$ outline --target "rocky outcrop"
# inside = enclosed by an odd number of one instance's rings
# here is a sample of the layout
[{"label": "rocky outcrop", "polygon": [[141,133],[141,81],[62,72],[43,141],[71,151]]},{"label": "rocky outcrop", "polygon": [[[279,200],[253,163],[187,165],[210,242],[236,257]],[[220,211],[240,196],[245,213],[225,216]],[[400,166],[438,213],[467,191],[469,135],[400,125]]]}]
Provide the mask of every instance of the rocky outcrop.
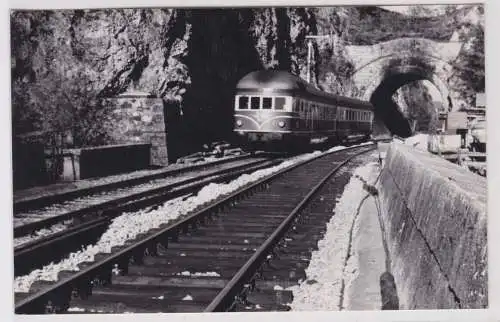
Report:
[{"label": "rocky outcrop", "polygon": [[258,8],[252,9],[133,9],[13,12],[11,17],[12,41],[13,102],[15,134],[33,130],[60,131],[71,130],[78,146],[116,143],[113,135],[107,135],[114,125],[107,116],[114,109],[103,106],[102,99],[112,98],[124,92],[145,91],[164,100],[166,118],[175,122],[166,129],[178,150],[172,155],[185,153],[202,142],[226,136],[232,129],[232,104],[235,84],[246,73],[259,69],[299,70],[304,53],[304,36],[309,32],[313,17],[305,8]]},{"label": "rocky outcrop", "polygon": [[[457,70],[464,71],[476,67],[474,60],[480,42],[481,19],[472,19],[481,16],[480,10],[475,14],[470,14],[471,6],[452,12],[441,26],[437,17],[410,20],[398,14],[378,9],[362,7],[195,9],[120,9],[33,11],[11,11],[11,23],[12,91],[14,134],[37,130],[50,131],[72,131],[76,146],[114,143],[107,130],[112,124],[106,123],[108,109],[102,106],[102,99],[133,91],[147,92],[165,101],[166,120],[172,120],[166,130],[178,152],[171,154],[185,154],[203,142],[226,137],[231,133],[233,89],[238,79],[251,70],[260,69],[284,69],[306,77],[307,44],[304,37],[309,34],[332,34],[331,40],[315,41],[312,75],[313,83],[328,91],[357,97],[359,92],[352,80],[353,63],[345,49],[347,44],[375,43],[387,39],[386,35],[412,36],[411,31],[416,28],[421,36],[433,39],[438,36],[449,39],[457,29],[456,37],[465,37],[471,43],[457,62]],[[467,79],[464,72],[449,83],[466,88],[467,96],[482,86],[480,72],[472,79]],[[392,33],[397,26],[399,33]]]}]

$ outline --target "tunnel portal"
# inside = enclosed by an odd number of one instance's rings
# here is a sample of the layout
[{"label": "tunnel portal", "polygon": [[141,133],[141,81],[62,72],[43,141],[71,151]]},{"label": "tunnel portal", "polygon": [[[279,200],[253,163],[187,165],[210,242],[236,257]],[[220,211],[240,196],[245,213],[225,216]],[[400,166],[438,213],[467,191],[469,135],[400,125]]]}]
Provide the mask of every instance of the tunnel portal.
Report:
[{"label": "tunnel portal", "polygon": [[429,80],[438,90],[441,94],[441,99],[448,111],[459,108],[459,96],[455,89],[449,88],[446,82],[454,72],[450,62],[455,60],[462,46],[462,42],[438,42],[422,38],[400,38],[372,45],[358,46],[352,45],[345,48],[355,68],[351,75],[354,85],[360,90],[357,96],[361,99],[371,101],[375,108],[376,120],[380,120],[391,133],[404,137],[408,137],[412,134],[410,122],[403,114],[402,110],[392,98],[393,94],[402,86],[411,82],[423,80]]},{"label": "tunnel portal", "polygon": [[408,137],[412,135],[411,127],[408,119],[403,114],[402,110],[392,98],[393,94],[402,86],[411,82],[426,79],[417,73],[396,73],[389,76],[383,80],[370,97],[370,101],[374,106],[377,119],[381,121],[391,133],[403,137]]}]

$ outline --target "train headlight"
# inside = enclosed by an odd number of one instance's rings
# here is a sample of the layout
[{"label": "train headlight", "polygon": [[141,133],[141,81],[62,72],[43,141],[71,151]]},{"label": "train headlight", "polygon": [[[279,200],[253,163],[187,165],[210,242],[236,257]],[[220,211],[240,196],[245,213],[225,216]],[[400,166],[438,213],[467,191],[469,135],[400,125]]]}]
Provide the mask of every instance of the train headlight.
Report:
[{"label": "train headlight", "polygon": [[279,127],[283,128],[285,126],[285,122],[283,121],[279,121],[278,124]]},{"label": "train headlight", "polygon": [[243,124],[244,123],[240,120],[237,120],[236,123],[237,126],[241,127]]}]

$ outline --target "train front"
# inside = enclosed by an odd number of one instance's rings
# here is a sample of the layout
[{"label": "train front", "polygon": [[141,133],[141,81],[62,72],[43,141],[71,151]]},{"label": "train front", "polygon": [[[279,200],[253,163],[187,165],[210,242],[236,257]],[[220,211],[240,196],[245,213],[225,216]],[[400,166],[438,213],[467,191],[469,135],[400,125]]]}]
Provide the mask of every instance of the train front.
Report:
[{"label": "train front", "polygon": [[241,79],[238,84],[235,99],[235,119],[234,130],[238,138],[238,143],[249,149],[262,149],[283,147],[283,146],[292,142],[293,134],[293,128],[298,124],[298,117],[292,110],[293,96],[293,86],[292,79],[287,72],[267,71],[259,71],[250,73]]}]

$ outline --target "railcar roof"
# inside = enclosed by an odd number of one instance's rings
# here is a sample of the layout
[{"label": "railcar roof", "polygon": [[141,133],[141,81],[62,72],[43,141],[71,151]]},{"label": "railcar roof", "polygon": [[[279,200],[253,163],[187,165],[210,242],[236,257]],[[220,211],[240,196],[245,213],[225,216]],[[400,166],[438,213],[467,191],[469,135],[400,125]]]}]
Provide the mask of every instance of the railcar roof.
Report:
[{"label": "railcar roof", "polygon": [[321,91],[317,89],[299,77],[285,71],[264,70],[251,72],[243,77],[237,84],[237,90],[250,90],[266,88],[279,91],[284,91],[303,92],[330,99],[336,100],[338,104],[355,105],[359,105],[365,108],[373,108],[369,102],[347,97],[337,95]]},{"label": "railcar roof", "polygon": [[237,89],[246,89],[265,88],[269,88],[281,90],[306,90],[310,85],[306,82],[300,78],[288,72],[280,71],[265,70],[263,71],[257,71],[251,72],[243,77],[237,84]]}]

